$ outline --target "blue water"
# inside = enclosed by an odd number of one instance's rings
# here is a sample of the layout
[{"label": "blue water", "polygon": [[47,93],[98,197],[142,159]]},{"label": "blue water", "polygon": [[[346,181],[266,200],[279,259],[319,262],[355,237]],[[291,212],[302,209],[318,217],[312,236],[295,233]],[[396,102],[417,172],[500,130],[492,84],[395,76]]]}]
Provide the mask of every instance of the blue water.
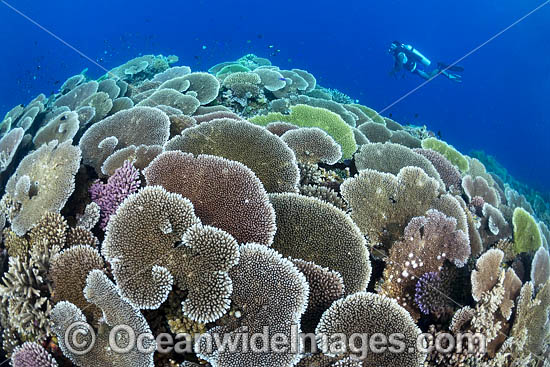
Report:
[{"label": "blue water", "polygon": [[[10,0],[10,4],[108,69],[141,54],[177,54],[181,65],[189,65],[195,70],[204,70],[216,63],[235,59],[249,52],[269,58],[282,68],[303,68],[314,74],[321,85],[341,90],[366,105],[381,111],[423,82],[413,75],[395,79],[388,75],[393,61],[386,51],[389,43],[394,39],[414,45],[433,61],[454,62],[538,6],[543,1],[467,0],[457,2],[425,0],[413,1],[283,1],[258,3],[249,1],[188,1],[170,2],[132,1],[50,1]],[[550,95],[550,6],[549,4],[459,63],[465,68],[463,84],[457,84],[443,78],[436,79],[385,112],[401,123],[425,124],[463,152],[481,148],[496,157],[517,178],[543,191],[549,191],[550,168],[547,161],[550,151],[549,113]],[[0,4],[1,49],[0,98],[0,115],[18,103],[26,103],[39,93],[54,92],[66,78],[88,67],[90,76],[100,76],[105,72],[4,5]]]}]

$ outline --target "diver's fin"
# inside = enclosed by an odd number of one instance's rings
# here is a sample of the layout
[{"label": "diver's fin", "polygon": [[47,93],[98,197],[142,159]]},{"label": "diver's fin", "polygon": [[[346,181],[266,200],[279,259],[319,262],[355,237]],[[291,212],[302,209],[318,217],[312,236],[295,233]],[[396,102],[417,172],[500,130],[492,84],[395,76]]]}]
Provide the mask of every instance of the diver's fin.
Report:
[{"label": "diver's fin", "polygon": [[447,70],[444,69],[440,71],[440,73],[449,79],[456,82],[462,82],[462,76],[458,74],[451,73]]},{"label": "diver's fin", "polygon": [[463,72],[464,70],[464,68],[460,66],[456,65],[454,65],[450,66],[444,63],[440,62],[438,62],[438,68],[440,69],[444,69],[455,72]]}]

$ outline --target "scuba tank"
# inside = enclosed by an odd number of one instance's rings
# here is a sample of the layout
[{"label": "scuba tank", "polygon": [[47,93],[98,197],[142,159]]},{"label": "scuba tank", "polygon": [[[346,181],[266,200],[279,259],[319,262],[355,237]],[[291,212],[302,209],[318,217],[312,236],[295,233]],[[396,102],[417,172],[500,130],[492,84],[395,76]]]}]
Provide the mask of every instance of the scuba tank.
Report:
[{"label": "scuba tank", "polygon": [[430,66],[431,62],[430,60],[423,55],[416,49],[413,46],[409,45],[403,45],[403,47],[412,53],[418,60],[419,61],[426,66]]}]

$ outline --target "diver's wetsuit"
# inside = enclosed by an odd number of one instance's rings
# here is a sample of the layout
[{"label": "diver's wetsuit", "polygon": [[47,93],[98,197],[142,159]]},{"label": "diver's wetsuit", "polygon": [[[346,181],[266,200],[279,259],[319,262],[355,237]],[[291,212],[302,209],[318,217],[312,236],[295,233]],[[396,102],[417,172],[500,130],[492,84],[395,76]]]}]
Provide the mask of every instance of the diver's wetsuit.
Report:
[{"label": "diver's wetsuit", "polygon": [[429,73],[422,69],[422,65],[426,66],[430,66],[431,62],[424,56],[410,45],[404,45],[394,40],[390,48],[390,52],[394,57],[395,61],[392,73],[394,74],[402,68],[410,72],[418,75],[427,81],[440,73],[452,80],[457,81],[461,81],[461,75],[450,73],[446,70],[438,68]]}]

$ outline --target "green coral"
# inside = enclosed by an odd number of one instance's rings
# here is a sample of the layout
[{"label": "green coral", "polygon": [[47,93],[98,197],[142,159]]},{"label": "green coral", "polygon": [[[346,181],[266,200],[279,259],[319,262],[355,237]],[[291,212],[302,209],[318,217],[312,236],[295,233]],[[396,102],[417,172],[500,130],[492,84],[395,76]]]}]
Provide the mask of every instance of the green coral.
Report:
[{"label": "green coral", "polygon": [[381,124],[386,125],[386,122],[383,117],[378,114],[375,110],[369,107],[358,104],[352,104],[350,105],[358,108],[370,118],[373,120],[371,121]]},{"label": "green coral", "polygon": [[443,155],[444,156],[463,173],[467,172],[469,169],[469,163],[467,159],[459,152],[455,148],[448,144],[442,141],[435,138],[427,138],[422,141],[422,148],[427,149],[431,149]]},{"label": "green coral", "polygon": [[514,210],[513,216],[514,238],[514,248],[517,253],[532,251],[536,251],[542,244],[542,239],[535,219],[527,211],[519,207]]},{"label": "green coral", "polygon": [[318,127],[326,132],[342,147],[343,159],[351,158],[357,147],[354,136],[353,131],[350,126],[345,123],[340,116],[330,111],[323,108],[313,107],[301,104],[291,107],[290,115],[284,115],[280,113],[270,113],[267,115],[253,117],[250,121],[256,124],[264,126],[272,122],[279,121],[287,122],[302,127]]},{"label": "green coral", "polygon": [[250,71],[250,69],[242,65],[238,64],[231,64],[225,66],[215,74],[218,77],[223,77],[229,74],[239,72],[246,72]]}]

